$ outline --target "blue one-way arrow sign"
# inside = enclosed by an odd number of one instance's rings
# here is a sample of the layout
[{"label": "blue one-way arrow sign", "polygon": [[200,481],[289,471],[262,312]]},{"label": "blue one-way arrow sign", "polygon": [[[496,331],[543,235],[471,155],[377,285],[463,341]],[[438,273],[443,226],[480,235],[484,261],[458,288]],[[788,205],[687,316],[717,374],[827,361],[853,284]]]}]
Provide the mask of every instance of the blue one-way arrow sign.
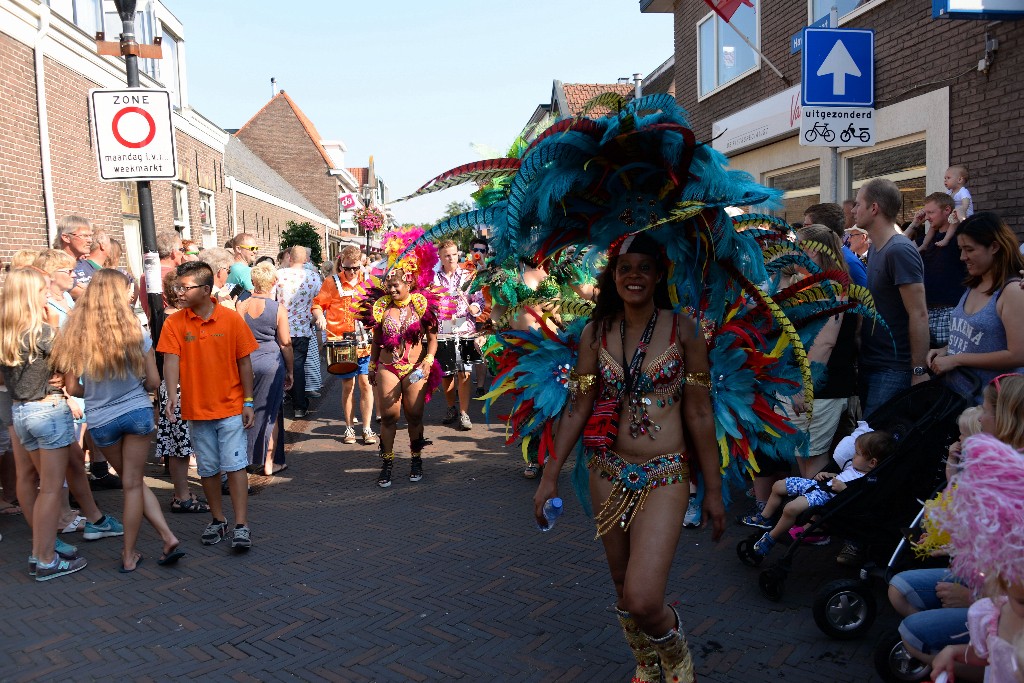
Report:
[{"label": "blue one-way arrow sign", "polygon": [[802,66],[802,105],[808,106],[874,107],[874,35],[873,30],[817,28],[808,27],[804,31]]}]

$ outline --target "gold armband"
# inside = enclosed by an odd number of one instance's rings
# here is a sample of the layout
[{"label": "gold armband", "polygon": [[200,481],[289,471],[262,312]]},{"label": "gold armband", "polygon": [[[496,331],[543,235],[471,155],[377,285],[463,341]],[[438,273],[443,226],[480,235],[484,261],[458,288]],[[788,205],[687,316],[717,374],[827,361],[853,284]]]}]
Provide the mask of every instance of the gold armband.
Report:
[{"label": "gold armband", "polygon": [[575,405],[578,395],[588,393],[593,387],[598,377],[594,374],[578,374],[575,369],[569,371],[568,381],[566,385],[569,392],[569,414],[571,415]]},{"label": "gold armband", "polygon": [[435,357],[431,354],[427,354],[422,357],[421,363],[425,362],[431,365],[433,364]]},{"label": "gold armband", "polygon": [[368,365],[368,369],[371,371],[376,372],[378,365],[378,361],[373,359],[371,359]]},{"label": "gold armband", "polygon": [[692,372],[690,373],[685,373],[684,378],[685,383],[702,387],[709,390],[711,389],[711,378],[709,372]]}]

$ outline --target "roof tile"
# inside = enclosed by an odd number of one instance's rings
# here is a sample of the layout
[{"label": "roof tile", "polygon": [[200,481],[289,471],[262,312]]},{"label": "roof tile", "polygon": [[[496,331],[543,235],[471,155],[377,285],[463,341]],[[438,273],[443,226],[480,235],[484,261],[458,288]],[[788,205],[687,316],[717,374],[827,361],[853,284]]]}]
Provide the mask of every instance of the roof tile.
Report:
[{"label": "roof tile", "polygon": [[[597,96],[607,92],[614,92],[631,99],[635,91],[633,83],[599,84],[583,84],[565,83],[562,88],[570,111],[562,113],[564,115],[575,116],[579,114],[587,102]],[[601,116],[613,113],[607,108],[595,108],[588,115],[593,116]]]}]

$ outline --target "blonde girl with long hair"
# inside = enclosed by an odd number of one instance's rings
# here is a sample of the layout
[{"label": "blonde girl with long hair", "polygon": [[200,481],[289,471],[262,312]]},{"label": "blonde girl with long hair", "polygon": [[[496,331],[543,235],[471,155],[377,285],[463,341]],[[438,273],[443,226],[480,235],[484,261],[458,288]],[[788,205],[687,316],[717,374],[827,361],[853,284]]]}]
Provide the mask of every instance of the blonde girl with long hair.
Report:
[{"label": "blonde girl with long hair", "polygon": [[[12,401],[13,426],[28,458],[17,456],[18,493],[26,518],[32,529],[32,553],[29,559],[30,573],[35,573],[36,581],[43,581],[79,571],[87,565],[86,559],[69,552],[69,557],[59,556],[55,549],[57,519],[60,513],[60,499],[69,458],[69,446],[74,440],[73,418],[62,390],[52,384],[48,361],[54,337],[54,329],[47,324],[47,280],[38,270],[19,267],[8,275],[0,300],[0,367]],[[38,493],[34,481],[38,475]]]},{"label": "blonde girl with long hair", "polygon": [[149,393],[156,390],[160,383],[152,341],[142,328],[129,303],[133,295],[130,279],[118,270],[105,269],[97,271],[54,341],[50,364],[63,374],[69,394],[85,397],[90,434],[95,444],[121,474],[124,494],[124,544],[120,572],[132,573],[144,557],[135,547],[144,515],[163,540],[162,554],[157,564],[172,564],[185,554],[177,550],[179,541],[167,525],[156,497],[143,481],[143,471],[155,432],[154,413]]}]

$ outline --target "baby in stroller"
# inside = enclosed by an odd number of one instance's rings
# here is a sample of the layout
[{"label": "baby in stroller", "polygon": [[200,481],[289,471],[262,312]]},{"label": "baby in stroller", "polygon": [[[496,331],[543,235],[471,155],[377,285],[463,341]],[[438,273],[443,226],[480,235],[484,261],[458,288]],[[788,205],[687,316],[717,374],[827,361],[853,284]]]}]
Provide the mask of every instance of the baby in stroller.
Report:
[{"label": "baby in stroller", "polygon": [[800,477],[788,477],[775,483],[770,497],[761,514],[771,520],[787,497],[797,496],[783,506],[781,515],[774,527],[753,544],[753,552],[762,558],[766,556],[779,540],[783,538],[796,523],[799,516],[809,508],[821,506],[847,487],[848,483],[866,475],[895,451],[895,442],[889,433],[882,431],[870,431],[856,437],[854,458],[846,462],[840,473],[820,472],[812,479]]}]

